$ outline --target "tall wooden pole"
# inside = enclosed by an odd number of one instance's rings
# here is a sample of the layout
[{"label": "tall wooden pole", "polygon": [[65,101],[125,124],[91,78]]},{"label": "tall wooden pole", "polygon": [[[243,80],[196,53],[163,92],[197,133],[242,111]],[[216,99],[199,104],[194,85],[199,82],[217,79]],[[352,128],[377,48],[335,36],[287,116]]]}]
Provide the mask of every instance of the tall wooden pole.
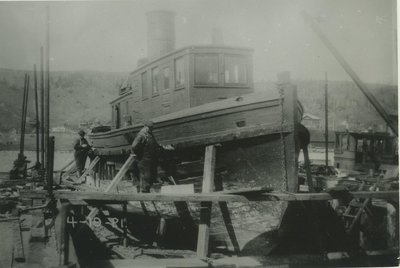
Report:
[{"label": "tall wooden pole", "polygon": [[[46,93],[45,100],[46,98],[45,107],[45,141],[47,145],[48,148],[49,144],[49,140],[50,116],[50,106],[49,108],[50,102],[50,71],[49,73],[50,65],[50,61],[49,57],[50,51],[50,21],[49,6],[47,6],[46,13]],[[50,159],[46,159],[46,169],[48,172],[49,168],[49,165]],[[47,148],[47,155],[49,158],[49,151]]]},{"label": "tall wooden pole", "polygon": [[27,75],[26,86],[26,93],[24,103],[25,109],[24,107],[23,124],[23,129],[21,134],[23,138],[22,139],[21,143],[22,151],[21,156],[23,156],[24,148],[24,144],[26,129],[26,122],[28,103],[29,90],[30,82],[30,77],[31,76]]},{"label": "tall wooden pole", "polygon": [[43,168],[44,170],[46,161],[45,156],[46,147],[45,138],[45,114],[44,110],[45,105],[44,92],[44,69],[43,64],[44,66],[43,60],[44,62],[43,55],[43,47],[41,47],[40,50],[40,65],[41,63],[40,70],[40,84],[41,91],[40,89],[41,99],[41,121],[40,119],[41,125],[41,156],[42,170]]},{"label": "tall wooden pole", "polygon": [[25,112],[25,101],[27,93],[27,74],[25,74],[24,79],[24,87],[22,103],[21,121],[20,136],[20,150],[18,158],[22,158],[24,149],[24,130]]},{"label": "tall wooden pole", "polygon": [[327,72],[325,72],[325,162],[326,170],[325,168],[326,174],[327,176],[328,174],[328,164],[329,166],[328,159],[328,140],[329,136],[328,131],[328,87]]},{"label": "tall wooden pole", "polygon": [[39,117],[38,98],[37,78],[36,65],[36,63],[34,66],[34,82],[35,100],[35,104],[36,122],[36,164],[37,166],[40,162],[39,161],[39,132],[40,124]]},{"label": "tall wooden pole", "polygon": [[54,161],[54,154],[55,144],[55,140],[54,136],[50,136],[52,137],[49,137],[48,150],[48,168],[46,172],[47,172],[47,184],[48,196],[51,198],[53,198],[53,181]]}]

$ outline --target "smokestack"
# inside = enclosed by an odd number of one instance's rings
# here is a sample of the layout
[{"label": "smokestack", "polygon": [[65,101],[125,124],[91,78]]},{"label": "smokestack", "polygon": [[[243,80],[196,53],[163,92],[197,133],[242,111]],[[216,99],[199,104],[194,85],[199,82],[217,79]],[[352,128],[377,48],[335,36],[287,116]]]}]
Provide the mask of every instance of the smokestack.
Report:
[{"label": "smokestack", "polygon": [[153,59],[172,51],[175,49],[175,23],[174,19],[175,17],[175,13],[169,11],[159,10],[154,11],[147,12],[147,23],[148,27],[147,40],[148,51],[147,51],[149,59]]},{"label": "smokestack", "polygon": [[215,45],[224,45],[223,35],[221,29],[217,28],[213,28],[212,33],[212,44]]}]

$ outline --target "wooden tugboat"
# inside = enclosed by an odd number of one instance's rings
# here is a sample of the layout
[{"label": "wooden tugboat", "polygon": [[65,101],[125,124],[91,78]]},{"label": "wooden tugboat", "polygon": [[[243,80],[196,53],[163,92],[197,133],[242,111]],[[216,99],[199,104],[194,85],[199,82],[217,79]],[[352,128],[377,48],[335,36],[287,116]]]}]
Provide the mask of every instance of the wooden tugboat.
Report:
[{"label": "wooden tugboat", "polygon": [[[112,166],[111,170],[119,169],[129,156],[131,144],[136,134],[142,127],[143,120],[151,119],[155,124],[153,132],[158,142],[162,145],[172,144],[176,149],[169,158],[174,160],[172,171],[176,184],[193,184],[197,186],[202,177],[205,146],[218,144],[216,158],[215,191],[246,188],[269,187],[278,190],[297,192],[298,182],[296,152],[296,135],[297,123],[301,120],[302,107],[297,100],[296,89],[290,82],[288,74],[284,73],[279,76],[277,86],[260,93],[254,93],[252,78],[252,50],[244,48],[237,48],[220,45],[206,46],[194,46],[176,50],[166,49],[153,43],[171,44],[173,35],[173,14],[163,11],[157,11],[148,13],[150,45],[150,61],[142,64],[131,74],[119,90],[119,96],[111,102],[113,124],[111,128],[95,129],[89,137],[96,155],[100,157],[98,172],[102,179],[109,172],[103,172],[108,167]],[[213,207],[210,234],[215,246],[224,246],[228,249],[242,252],[266,254],[273,246],[270,234],[278,229],[287,206],[287,202],[262,202],[258,203],[234,203]],[[143,214],[180,219],[180,225],[197,225],[200,211],[200,203],[173,203],[129,202],[128,212]],[[160,170],[160,176],[171,171]],[[158,53],[151,53],[155,49]],[[202,190],[196,187],[196,191]]]},{"label": "wooden tugboat", "polygon": [[364,171],[370,169],[377,169],[380,164],[395,165],[397,164],[397,159],[396,138],[387,132],[366,132],[346,131],[336,132],[335,164],[336,168],[340,168],[346,170],[355,170]]}]

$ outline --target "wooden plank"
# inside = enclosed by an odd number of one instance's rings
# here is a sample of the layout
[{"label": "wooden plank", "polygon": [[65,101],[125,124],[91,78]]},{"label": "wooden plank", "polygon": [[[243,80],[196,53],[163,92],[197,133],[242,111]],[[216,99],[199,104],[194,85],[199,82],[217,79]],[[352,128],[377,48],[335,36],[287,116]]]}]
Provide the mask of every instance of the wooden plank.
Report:
[{"label": "wooden plank", "polygon": [[[211,202],[201,202],[200,220],[198,233],[197,250],[197,255],[199,258],[203,258],[207,257],[208,253],[209,237],[209,232],[211,216],[212,204]],[[209,193],[213,191],[214,187],[214,178],[216,151],[215,145],[205,147],[205,152],[204,169],[203,176],[202,193]]]},{"label": "wooden plank", "polygon": [[69,248],[70,243],[69,242],[69,237],[67,219],[68,214],[70,206],[70,204],[68,203],[62,203],[61,206],[60,215],[59,213],[60,221],[60,226],[59,241],[58,239],[59,245],[60,260],[59,265],[64,265],[68,264]]},{"label": "wooden plank", "polygon": [[263,267],[263,264],[258,260],[254,257],[223,257],[225,258],[215,259],[217,260],[212,260],[211,265],[211,267],[259,267]]},{"label": "wooden plank", "polygon": [[14,260],[13,259],[13,251],[14,229],[14,222],[0,222],[0,239],[1,243],[0,248],[0,267],[13,267]]},{"label": "wooden plank", "polygon": [[242,195],[255,194],[259,194],[273,191],[273,189],[269,187],[256,187],[252,188],[244,188],[232,190],[228,190],[218,191],[215,193],[226,194],[237,194]]},{"label": "wooden plank", "polygon": [[4,218],[0,218],[0,222],[15,221],[19,220],[21,218],[17,217],[6,217]]},{"label": "wooden plank", "polygon": [[73,199],[69,200],[69,203],[73,206],[86,206],[89,204],[86,201],[77,199]]},{"label": "wooden plank", "polygon": [[80,177],[78,180],[78,181],[82,181],[86,176],[88,173],[92,171],[95,166],[96,166],[100,159],[99,155],[98,157],[97,155],[96,158],[91,162],[89,166],[85,171]]},{"label": "wooden plank", "polygon": [[141,267],[164,268],[205,268],[210,267],[208,263],[197,258],[169,258],[157,259],[151,258],[143,259],[137,258],[139,259],[123,259],[105,260],[101,260],[90,262],[87,267],[92,268],[119,267],[120,268]]},{"label": "wooden plank", "polygon": [[[319,201],[336,199],[327,193],[286,193],[275,191],[254,196],[248,196],[228,194],[220,194],[216,192],[212,193],[178,194],[171,194],[149,193],[144,194],[138,193],[125,194],[107,193],[96,192],[60,191],[55,191],[54,194],[56,199],[65,199],[69,200],[78,199],[98,201],[111,202],[142,201],[169,202],[181,201],[192,202],[200,202],[204,201],[215,202],[243,202],[262,201],[266,202],[275,201],[309,201],[315,200]],[[399,191],[378,191],[374,192],[368,191],[361,191],[359,192],[349,192],[349,195],[354,198],[372,198],[399,201]],[[45,191],[38,191],[34,192],[30,191],[25,191],[20,195],[25,198],[31,196],[39,198],[45,195]]]},{"label": "wooden plank", "polygon": [[13,256],[15,261],[20,262],[25,262],[25,254],[23,245],[22,234],[20,223],[19,219],[18,221],[14,222],[13,225]]},{"label": "wooden plank", "polygon": [[[135,155],[131,154],[126,161],[117,174],[108,186],[105,191],[105,193],[108,193],[115,189],[115,188],[122,179],[127,171],[134,161],[135,159]],[[93,208],[87,217],[87,219],[89,222],[95,217],[98,212],[98,210],[97,208]]]}]

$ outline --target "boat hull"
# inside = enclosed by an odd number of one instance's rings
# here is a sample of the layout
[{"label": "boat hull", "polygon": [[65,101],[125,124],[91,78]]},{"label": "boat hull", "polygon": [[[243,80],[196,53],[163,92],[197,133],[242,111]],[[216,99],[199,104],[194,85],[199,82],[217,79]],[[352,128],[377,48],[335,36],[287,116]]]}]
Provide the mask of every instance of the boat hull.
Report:
[{"label": "boat hull", "polygon": [[[282,113],[280,103],[280,99],[271,98],[262,94],[249,94],[240,97],[187,109],[179,112],[152,119],[155,124],[153,133],[157,140],[162,145],[171,144],[180,148],[189,148],[195,146],[199,146],[264,135],[272,134],[282,132],[289,132],[293,131],[293,122],[285,122],[281,125],[282,119]],[[101,133],[96,133],[89,136],[93,147],[97,155],[118,155],[130,152],[130,146],[138,132],[142,128],[141,124]]]},{"label": "boat hull", "polygon": [[[298,187],[296,148],[296,128],[300,119],[295,87],[289,84],[283,85],[284,99],[265,97],[264,95],[250,94],[245,96],[203,105],[153,119],[155,124],[154,135],[161,145],[171,144],[175,146],[173,176],[177,184],[194,184],[195,192],[201,192],[201,185],[205,146],[218,143],[215,166],[214,191],[259,187],[270,187],[276,190],[280,190],[296,192]],[[274,247],[278,229],[287,206],[287,202],[248,202],[244,203],[213,203],[210,230],[210,239],[215,248],[223,247],[227,250],[242,254],[256,254],[265,255]],[[175,222],[172,226],[182,230],[176,234],[188,238],[191,233],[196,242],[201,203],[174,202],[129,202],[129,208],[133,224],[132,231],[150,228],[145,219],[154,218]],[[97,133],[90,136],[96,154],[101,157],[100,166],[113,162],[117,170],[128,157],[131,143],[142,125],[137,125],[102,133]],[[117,191],[126,191],[129,187],[120,184]],[[110,180],[102,180],[104,190]],[[157,226],[153,226],[152,234],[156,234]],[[160,180],[163,176],[163,170],[159,170]],[[133,182],[122,181],[127,185]],[[168,175],[168,170],[164,174]]]},{"label": "boat hull", "polygon": [[[210,240],[212,247],[212,251],[221,250],[243,255],[267,255],[275,246],[279,227],[287,206],[287,202],[237,202],[229,203],[223,202],[213,203],[210,228]],[[284,155],[281,149],[282,137],[278,134],[264,136],[232,142],[228,142],[217,148],[215,186],[215,191],[246,188],[269,187],[279,191],[287,189],[288,180],[293,180],[292,176],[285,179],[285,167],[282,163]],[[129,202],[128,211],[131,215],[131,229],[133,233],[139,229],[143,233],[148,232],[156,236],[159,221],[162,217],[167,222],[167,237],[162,239],[166,241],[174,239],[170,233],[182,235],[182,239],[187,240],[186,245],[196,241],[201,207],[200,202]],[[195,177],[197,170],[202,170],[202,165],[194,167],[191,163],[192,177],[188,178],[176,179],[178,185],[193,184],[194,192],[202,192],[202,176]],[[119,192],[127,191],[137,183],[130,181],[124,181],[118,188]],[[111,205],[112,210],[121,211],[121,205]],[[102,184],[103,189],[108,185],[109,180],[104,180]],[[179,170],[181,166],[178,166],[178,173],[184,174],[189,171]],[[177,193],[183,191],[177,186]],[[135,234],[141,236],[140,232]],[[148,224],[153,221],[153,225]]]}]

